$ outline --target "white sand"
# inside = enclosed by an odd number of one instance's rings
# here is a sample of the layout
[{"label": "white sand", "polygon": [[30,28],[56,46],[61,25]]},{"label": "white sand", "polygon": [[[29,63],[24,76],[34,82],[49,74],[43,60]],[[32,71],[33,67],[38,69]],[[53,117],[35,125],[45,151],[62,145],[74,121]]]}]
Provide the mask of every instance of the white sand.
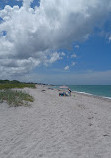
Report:
[{"label": "white sand", "polygon": [[[9,108],[9,107],[6,103],[0,104],[0,158],[111,158],[111,101],[95,98],[91,96],[86,96],[82,94],[75,94],[75,96],[67,97],[58,97],[59,92],[56,90],[50,90],[46,87],[38,86],[38,89],[24,89],[35,97],[35,101],[31,107],[19,107],[15,108],[13,107]],[[46,89],[46,91],[42,92],[43,89]]]}]

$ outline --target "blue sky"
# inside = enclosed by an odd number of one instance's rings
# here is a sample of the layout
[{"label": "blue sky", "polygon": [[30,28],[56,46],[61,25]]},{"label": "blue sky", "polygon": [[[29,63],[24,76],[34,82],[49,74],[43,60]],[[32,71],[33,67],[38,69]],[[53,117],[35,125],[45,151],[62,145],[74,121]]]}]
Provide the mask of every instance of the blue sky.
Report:
[{"label": "blue sky", "polygon": [[[16,1],[18,0],[1,0],[0,3],[0,8],[2,9],[7,5],[9,5],[13,7],[14,5],[18,5],[20,8],[22,5],[23,1],[21,0]],[[32,4],[31,3],[31,7],[39,6],[40,5],[40,1],[38,0],[34,0]]]},{"label": "blue sky", "polygon": [[[55,0],[50,1],[42,0],[40,2],[37,0],[32,1],[30,0],[19,1],[11,0],[0,0],[0,11],[1,9],[0,18],[1,23],[0,30],[0,40],[2,41],[0,46],[1,70],[1,79],[18,79],[22,81],[28,81],[48,83],[55,84],[111,84],[111,21],[110,17],[111,13],[111,2],[107,0],[107,3],[109,3],[109,9],[107,5],[105,0],[102,5],[100,0],[95,0],[91,2],[88,2],[88,10],[85,10],[86,5],[84,0],[78,2],[70,0],[66,5],[61,3],[63,2],[57,4]],[[101,4],[101,9],[98,13],[98,9],[95,7],[96,1]],[[81,7],[86,12],[81,13]],[[73,5],[78,3],[77,7],[72,7]],[[9,72],[9,76],[7,76],[7,72]],[[94,4],[94,8],[92,7]]]}]

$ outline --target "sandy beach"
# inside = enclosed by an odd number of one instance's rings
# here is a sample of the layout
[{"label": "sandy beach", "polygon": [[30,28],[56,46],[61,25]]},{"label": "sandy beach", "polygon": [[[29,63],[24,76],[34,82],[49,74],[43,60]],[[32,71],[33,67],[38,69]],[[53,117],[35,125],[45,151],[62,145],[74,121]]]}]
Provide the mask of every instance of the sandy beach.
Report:
[{"label": "sandy beach", "polygon": [[83,94],[73,93],[71,97],[59,97],[59,91],[50,89],[46,86],[39,86],[35,89],[24,88],[24,90],[33,96],[35,100],[30,107],[10,107],[5,103],[0,103],[0,158],[111,158],[111,100],[90,96]]}]

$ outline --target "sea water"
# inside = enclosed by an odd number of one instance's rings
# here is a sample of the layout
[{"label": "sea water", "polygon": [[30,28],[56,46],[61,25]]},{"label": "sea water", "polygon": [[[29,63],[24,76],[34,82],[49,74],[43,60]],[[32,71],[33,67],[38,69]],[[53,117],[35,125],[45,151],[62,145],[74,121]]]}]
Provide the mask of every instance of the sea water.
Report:
[{"label": "sea water", "polygon": [[107,97],[111,98],[111,85],[68,85],[69,88],[73,91],[82,92],[83,93],[87,93],[98,96]]}]

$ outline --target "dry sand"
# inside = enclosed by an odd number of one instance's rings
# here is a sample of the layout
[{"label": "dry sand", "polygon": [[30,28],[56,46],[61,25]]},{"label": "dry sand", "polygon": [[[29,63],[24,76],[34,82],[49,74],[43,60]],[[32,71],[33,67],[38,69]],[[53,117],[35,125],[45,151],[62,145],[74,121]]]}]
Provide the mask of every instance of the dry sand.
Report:
[{"label": "dry sand", "polygon": [[6,103],[0,104],[0,158],[111,158],[111,101],[93,97],[81,94],[74,94],[70,97],[59,97],[59,92],[56,90],[51,90],[46,87],[40,86],[39,85],[37,89],[31,89],[25,88],[25,92],[26,91],[34,96],[35,100],[31,107],[19,107],[15,108],[13,107],[9,108],[9,107]]}]

